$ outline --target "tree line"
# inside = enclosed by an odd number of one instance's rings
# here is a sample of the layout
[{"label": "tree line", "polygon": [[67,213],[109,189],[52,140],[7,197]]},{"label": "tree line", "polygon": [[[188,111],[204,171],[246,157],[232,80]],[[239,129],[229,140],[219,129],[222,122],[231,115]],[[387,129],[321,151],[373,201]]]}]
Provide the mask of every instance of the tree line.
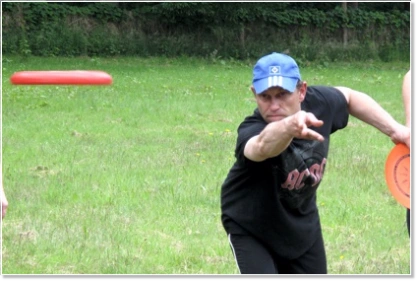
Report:
[{"label": "tree line", "polygon": [[331,60],[362,60],[366,58],[381,60],[409,60],[410,34],[410,2],[212,2],[2,2],[2,39],[3,54],[29,54],[41,56],[113,56],[117,55],[132,56],[197,56],[202,57],[243,59],[257,57],[272,50],[288,50],[293,54],[308,60],[324,59]]}]

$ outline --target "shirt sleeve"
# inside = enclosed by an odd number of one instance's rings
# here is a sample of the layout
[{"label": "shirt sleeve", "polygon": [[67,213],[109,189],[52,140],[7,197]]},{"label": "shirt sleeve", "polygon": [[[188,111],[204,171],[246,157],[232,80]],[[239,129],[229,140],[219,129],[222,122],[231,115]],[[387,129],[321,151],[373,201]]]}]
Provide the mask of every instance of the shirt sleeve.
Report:
[{"label": "shirt sleeve", "polygon": [[320,119],[324,120],[329,126],[330,133],[334,133],[334,132],[347,126],[349,117],[348,104],[346,99],[344,95],[337,89],[333,87],[323,86],[314,86],[309,88],[309,91],[305,100],[307,100],[303,108],[308,111],[312,112]]},{"label": "shirt sleeve", "polygon": [[263,120],[260,115],[255,112],[255,114],[247,118],[242,122],[238,128],[238,134],[235,153],[237,160],[241,161],[245,161],[245,160],[249,161],[249,159],[245,158],[244,153],[245,146],[248,141],[253,137],[260,134],[266,126],[268,124]]},{"label": "shirt sleeve", "polygon": [[348,103],[344,95],[338,89],[334,88],[330,88],[330,91],[334,92],[334,95],[330,95],[331,102],[333,106],[334,110],[334,119],[333,121],[331,133],[344,128],[347,126],[349,117]]}]

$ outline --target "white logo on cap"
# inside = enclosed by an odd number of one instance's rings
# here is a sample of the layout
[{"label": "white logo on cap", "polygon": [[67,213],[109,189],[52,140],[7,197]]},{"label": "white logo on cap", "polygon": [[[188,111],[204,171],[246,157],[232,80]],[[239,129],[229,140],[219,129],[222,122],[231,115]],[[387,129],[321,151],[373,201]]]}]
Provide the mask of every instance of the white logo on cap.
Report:
[{"label": "white logo on cap", "polygon": [[270,74],[280,74],[280,66],[271,66],[270,69]]}]

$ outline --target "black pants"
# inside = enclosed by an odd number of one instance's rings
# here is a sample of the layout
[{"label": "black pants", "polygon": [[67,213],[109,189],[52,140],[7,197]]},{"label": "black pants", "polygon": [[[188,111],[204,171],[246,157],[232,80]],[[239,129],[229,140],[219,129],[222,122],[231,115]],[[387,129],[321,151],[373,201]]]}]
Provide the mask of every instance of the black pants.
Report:
[{"label": "black pants", "polygon": [[406,221],[409,237],[410,235],[410,209],[407,209],[406,214]]},{"label": "black pants", "polygon": [[277,255],[271,252],[263,245],[253,237],[248,235],[241,235],[229,234],[229,242],[233,253],[236,260],[237,266],[241,274],[327,274],[327,269],[325,249],[322,236],[321,236],[307,252],[297,259],[288,260],[281,258]]}]

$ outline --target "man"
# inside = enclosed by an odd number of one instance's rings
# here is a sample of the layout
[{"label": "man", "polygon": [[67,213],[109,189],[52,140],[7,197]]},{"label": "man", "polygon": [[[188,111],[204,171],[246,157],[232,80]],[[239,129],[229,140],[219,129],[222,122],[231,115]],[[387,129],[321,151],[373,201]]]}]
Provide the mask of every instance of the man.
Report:
[{"label": "man", "polygon": [[258,108],[239,125],[235,153],[236,161],[230,170],[222,186],[221,197],[222,222],[228,236],[240,273],[247,274],[327,274],[326,257],[316,200],[316,191],[322,178],[327,160],[330,136],[334,132],[345,127],[350,114],[375,127],[391,138],[394,143],[406,142],[410,135],[409,129],[396,121],[370,97],[363,93],[346,87],[307,86],[306,82],[302,81],[298,67],[293,58],[284,54],[273,53],[259,59],[253,70],[253,84],[251,88],[257,103]]},{"label": "man", "polygon": [[[402,94],[405,112],[406,121],[406,125],[409,129],[411,126],[410,112],[411,91],[411,74],[410,69],[404,76],[403,80],[402,89]],[[407,208],[406,213],[406,223],[409,236],[410,236],[410,209]],[[408,141],[408,147],[410,146],[409,139]]]}]

